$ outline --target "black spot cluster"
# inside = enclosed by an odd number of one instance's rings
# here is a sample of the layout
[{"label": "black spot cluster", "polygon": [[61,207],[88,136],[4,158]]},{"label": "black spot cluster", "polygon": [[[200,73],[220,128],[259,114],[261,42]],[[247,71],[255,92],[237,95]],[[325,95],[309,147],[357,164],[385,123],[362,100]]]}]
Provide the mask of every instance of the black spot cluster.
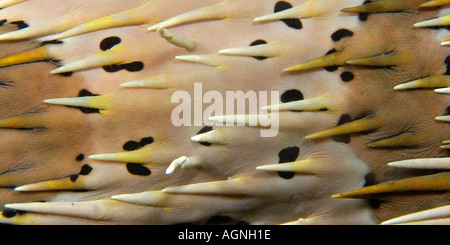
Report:
[{"label": "black spot cluster", "polygon": [[[359,20],[363,22],[367,21],[369,16],[369,14],[367,13],[360,13],[359,16]],[[368,4],[374,1],[369,0],[366,0],[363,4],[363,5]]]},{"label": "black spot cluster", "polygon": [[123,145],[123,149],[126,151],[132,151],[137,150],[146,146],[153,143],[154,142],[154,138],[152,137],[143,137],[139,142],[135,141],[129,141]]},{"label": "black spot cluster", "polygon": [[[253,42],[249,45],[251,46],[255,46],[267,44],[268,43],[264,40],[257,40]],[[258,60],[263,60],[267,59],[267,57],[261,56],[255,56],[257,57],[252,57]]]},{"label": "black spot cluster", "polygon": [[[84,113],[87,114],[91,114],[100,113],[100,110],[98,109],[91,108],[79,107],[71,106],[69,107],[75,108],[80,110]],[[76,97],[86,97],[95,96],[99,96],[99,94],[94,94],[91,92],[85,89],[84,89],[80,91],[78,96]]]},{"label": "black spot cluster", "polygon": [[[375,113],[374,111],[370,110],[365,112],[364,112],[357,116],[358,117],[353,118],[352,119],[350,115],[346,114],[341,115],[341,116],[337,124],[337,126],[338,126],[355,121],[368,117],[369,117]],[[339,135],[331,136],[331,139],[337,142],[349,144],[351,140],[350,134],[343,134]],[[367,134],[375,131],[373,130],[369,130],[364,132],[359,132],[362,134]]]},{"label": "black spot cluster", "polygon": [[[372,186],[377,184],[376,180],[376,176],[375,173],[371,173],[373,172],[369,173],[365,176],[365,183],[364,187]],[[368,199],[369,203],[373,209],[378,209],[384,201],[381,199]]]},{"label": "black spot cluster", "polygon": [[[303,28],[303,25],[300,19],[296,18],[292,18],[294,19],[285,19],[281,20],[289,27],[298,30]],[[281,1],[277,2],[274,8],[274,11],[275,13],[280,12],[291,8],[294,6],[290,3],[285,1]]]},{"label": "black spot cluster", "polygon": [[[126,142],[123,146],[124,151],[132,151],[140,149],[154,142],[154,138],[152,137],[143,137],[139,142],[137,141],[130,141]],[[130,174],[138,176],[148,176],[152,173],[150,169],[145,166],[142,165],[137,163],[127,163],[126,166],[127,169]]]},{"label": "black spot cluster", "polygon": [[[281,96],[281,102],[286,103],[303,100],[304,98],[304,97],[301,91],[294,89],[284,92]],[[302,111],[293,110],[293,112],[300,112]]]},{"label": "black spot cluster", "polygon": [[[349,144],[351,141],[351,139],[350,134],[343,134],[341,135],[330,136],[332,137],[330,138],[336,142]],[[346,123],[348,123],[352,121],[350,115],[346,114],[343,114],[340,118],[338,122],[337,126],[342,125]]]},{"label": "black spot cluster", "polygon": [[[144,69],[144,63],[139,61],[118,65],[117,64],[113,65],[104,66],[103,69],[107,72],[112,73],[117,72],[122,70],[126,70],[130,72],[138,72]],[[103,39],[100,43],[100,48],[103,52],[104,51],[108,50],[121,43],[121,39],[118,37],[114,36]]]},{"label": "black spot cluster", "polygon": [[[327,66],[329,67],[324,67],[324,69],[330,72],[334,72],[334,71],[338,70],[339,67],[337,66]],[[328,51],[325,55],[330,55],[336,53],[337,51],[336,49],[332,49]]]},{"label": "black spot cluster", "polygon": [[9,219],[14,217],[18,215],[22,215],[26,213],[25,211],[15,210],[7,210],[2,212],[2,216]]},{"label": "black spot cluster", "polygon": [[[279,152],[278,157],[279,155],[279,163],[287,163],[296,161],[300,153],[300,148],[296,146],[294,147],[290,147],[286,148]],[[293,172],[289,172],[279,171],[278,174],[281,178],[286,179],[292,179],[295,175],[295,173]]]},{"label": "black spot cluster", "polygon": [[78,173],[80,174],[72,175],[70,176],[70,180],[73,182],[75,182],[78,178],[80,175],[85,176],[89,175],[92,171],[93,169],[90,165],[86,164],[87,165],[83,165],[80,172]]},{"label": "black spot cluster", "polygon": [[[26,22],[22,21],[12,21],[14,22],[10,22],[10,24],[15,25],[16,25],[19,30],[22,29],[29,27],[29,26]],[[4,20],[0,20],[0,26],[2,26],[9,21],[6,20],[8,19],[2,19]]]}]

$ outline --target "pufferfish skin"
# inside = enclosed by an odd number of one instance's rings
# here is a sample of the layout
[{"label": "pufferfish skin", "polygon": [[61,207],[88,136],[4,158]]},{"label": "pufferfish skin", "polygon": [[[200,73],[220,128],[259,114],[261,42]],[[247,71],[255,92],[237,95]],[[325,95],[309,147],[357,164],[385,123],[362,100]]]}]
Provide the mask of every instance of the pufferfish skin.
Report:
[{"label": "pufferfish skin", "polygon": [[[450,49],[448,0],[288,0],[153,0],[149,1],[119,0],[1,0],[0,5],[0,207],[0,223],[28,225],[87,225],[108,224],[169,225],[189,223],[198,224],[307,225],[446,224],[450,222],[449,126],[450,118]],[[237,91],[241,92],[232,108],[213,107],[218,99]],[[278,119],[277,135],[262,137],[261,132],[273,126],[262,123],[268,117]],[[173,122],[173,114],[184,117],[183,124]],[[191,111],[179,111],[182,102],[190,106]],[[249,107],[259,101],[257,111]],[[269,95],[265,104],[260,97]]]}]

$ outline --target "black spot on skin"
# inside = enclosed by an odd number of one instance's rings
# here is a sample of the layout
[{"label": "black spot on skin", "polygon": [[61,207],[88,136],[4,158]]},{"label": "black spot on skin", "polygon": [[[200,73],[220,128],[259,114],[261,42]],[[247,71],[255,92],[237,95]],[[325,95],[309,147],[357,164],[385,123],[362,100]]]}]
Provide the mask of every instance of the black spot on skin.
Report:
[{"label": "black spot on skin", "polygon": [[124,144],[123,149],[126,151],[133,151],[139,149],[141,146],[139,142],[133,141],[128,141],[128,142]]},{"label": "black spot on skin", "polygon": [[351,31],[347,29],[341,29],[332,34],[331,39],[336,42],[339,41],[344,38],[353,36],[354,33]]},{"label": "black spot on skin", "polygon": [[70,77],[75,73],[71,72],[66,72],[64,73],[58,73],[58,75],[65,77]]},{"label": "black spot on skin", "polygon": [[90,174],[92,172],[93,168],[89,165],[85,164],[87,165],[83,165],[79,173],[79,174],[72,175],[71,174],[70,179],[72,182],[76,182],[76,181],[80,175],[86,176]]},{"label": "black spot on skin", "polygon": [[103,69],[107,72],[112,73],[117,72],[122,70],[124,68],[120,65],[109,65],[107,66],[103,66]]},{"label": "black spot on skin", "polygon": [[[298,147],[290,147],[282,150],[279,154],[279,163],[287,163],[296,161],[296,160],[298,157],[300,152],[300,148]],[[285,172],[279,171],[278,174],[281,178],[286,179],[292,179],[295,175],[295,173],[293,172]]]},{"label": "black spot on skin", "polygon": [[[267,44],[268,43],[264,40],[258,40],[254,41],[254,42],[249,45],[251,46],[255,46]],[[263,60],[267,59],[267,57],[261,56],[254,56],[256,57],[252,57],[258,60]]]},{"label": "black spot on skin", "polygon": [[[285,103],[296,101],[299,101],[304,99],[304,97],[302,93],[298,90],[289,90],[282,94],[281,99],[282,102]],[[302,111],[296,110],[290,110],[293,112],[300,112]]]},{"label": "black spot on skin", "polygon": [[76,182],[77,178],[78,180],[79,175],[77,174],[75,175],[71,175],[70,178],[71,182]]},{"label": "black spot on skin", "polygon": [[371,172],[372,173],[368,173],[365,177],[365,183],[364,187],[371,186],[376,184],[376,176],[375,174]]},{"label": "black spot on skin", "polygon": [[336,49],[332,49],[330,50],[325,54],[328,55],[338,52],[337,51]]},{"label": "black spot on skin", "polygon": [[[338,66],[331,66],[327,67],[324,67],[324,69],[330,72],[334,72],[334,71],[338,70]],[[325,55],[329,55],[337,52],[337,50],[336,49],[332,49],[325,54]]]},{"label": "black spot on skin", "polygon": [[1,20],[0,21],[0,26],[2,26],[8,21],[5,19]]},{"label": "black spot on skin", "polygon": [[445,29],[450,30],[450,26],[448,25],[444,26],[436,26],[426,27],[426,29],[436,30]]},{"label": "black spot on skin", "polygon": [[344,72],[340,75],[342,80],[342,81],[347,82],[349,82],[353,80],[355,76],[354,75],[352,72]]},{"label": "black spot on skin", "polygon": [[[75,107],[71,106],[72,108],[76,108],[81,110],[83,113],[88,114],[100,113],[100,110],[98,109],[89,108],[79,107]],[[85,89],[84,89],[80,91],[78,97],[84,97],[95,96],[99,96],[99,94],[94,94],[89,91]]]},{"label": "black spot on skin", "polygon": [[79,174],[80,175],[86,176],[90,174],[92,172],[93,168],[89,165],[85,164],[87,165],[83,165]]},{"label": "black spot on skin", "polygon": [[84,154],[80,154],[76,157],[76,161],[80,162],[84,160],[85,159],[85,155]]},{"label": "black spot on skin", "polygon": [[29,27],[29,25],[23,21],[15,21],[10,23],[13,24],[17,26],[19,30],[20,29],[23,29]]},{"label": "black spot on skin", "polygon": [[128,141],[128,142],[124,144],[123,149],[126,151],[132,151],[137,150],[145,146],[153,143],[154,141],[153,137],[144,137],[146,138],[142,138],[140,142],[134,141]]},{"label": "black spot on skin", "polygon": [[145,146],[153,143],[154,142],[154,138],[152,137],[144,137],[146,138],[142,138],[140,142],[141,147],[142,146]]},{"label": "black spot on skin", "polygon": [[[372,186],[377,184],[376,180],[376,176],[373,172],[369,173],[365,176],[365,183],[364,187]],[[380,199],[369,199],[369,203],[373,209],[378,209],[383,201]]]},{"label": "black spot on skin", "polygon": [[130,72],[138,72],[144,69],[144,64],[141,62],[134,62],[132,63],[120,65],[113,65],[103,66],[103,69],[107,72],[111,73],[118,72],[122,70],[126,70]]},{"label": "black spot on skin", "polygon": [[[213,130],[213,127],[209,126],[207,126],[203,128],[197,133],[197,135],[209,132]],[[201,142],[199,143],[205,146],[210,146],[213,144],[206,142]]]},{"label": "black spot on skin", "polygon": [[444,75],[450,75],[450,56],[447,56],[445,62],[444,62],[447,68],[446,73],[445,71]]},{"label": "black spot on skin", "polygon": [[[359,16],[358,15],[360,21],[364,22],[368,20],[369,14],[367,13],[360,13]],[[363,5],[373,2],[369,0],[368,0],[364,2]]]},{"label": "black spot on skin", "polygon": [[142,176],[147,176],[151,175],[151,170],[144,166],[140,164],[132,163],[127,163],[126,167],[127,167],[128,172],[133,175]]},{"label": "black spot on skin", "polygon": [[378,209],[384,201],[383,200],[375,199],[369,199],[369,203],[372,208],[374,209]]},{"label": "black spot on skin", "polygon": [[[296,19],[294,18],[292,19],[282,19],[282,20],[285,24],[291,28],[296,29],[298,30],[303,28],[303,25],[300,19]],[[274,11],[275,13],[280,12],[291,8],[294,6],[290,3],[285,1],[281,1],[277,2],[274,8]]]},{"label": "black spot on skin", "polygon": [[125,64],[123,65],[124,69],[130,72],[137,72],[142,70],[143,68],[144,70],[144,64],[141,62],[132,62],[134,63]]},{"label": "black spot on skin", "polygon": [[[342,134],[344,135],[339,135],[331,136],[331,139],[335,141],[336,142],[349,144],[351,141],[350,134]],[[351,122],[351,118],[349,115],[345,114],[341,116],[337,125],[338,126],[346,123]]]},{"label": "black spot on skin", "polygon": [[13,211],[7,210],[9,211],[4,211],[2,212],[2,216],[6,218],[11,218],[17,215],[18,214],[14,211]]},{"label": "black spot on skin", "polygon": [[[144,67],[144,63],[139,61],[135,62],[134,62],[126,64],[117,65],[117,64],[105,66],[103,66],[103,69],[107,72],[111,73],[118,72],[122,70],[126,70],[130,72],[136,72],[140,71],[145,68]],[[100,42],[100,48],[103,52],[104,51],[108,50],[121,43],[121,39],[120,38],[116,36],[112,36],[104,39]]]},{"label": "black spot on skin", "polygon": [[295,90],[290,90],[283,93],[281,97],[281,101],[284,103],[286,103],[290,102],[303,100],[304,98],[303,94],[298,90],[293,89]]},{"label": "black spot on skin", "polygon": [[52,40],[50,41],[45,41],[41,42],[41,46],[40,44],[41,47],[44,46],[52,44],[57,44],[55,45],[62,44],[65,42],[58,40]]},{"label": "black spot on skin", "polygon": [[367,13],[360,13],[359,16],[358,15],[360,21],[364,22],[368,20],[368,18],[369,14]]},{"label": "black spot on skin", "polygon": [[121,39],[120,38],[116,36],[112,36],[104,39],[100,42],[100,49],[104,51],[108,50],[121,43]]},{"label": "black spot on skin", "polygon": [[95,96],[99,96],[99,94],[94,94],[88,90],[84,89],[80,91],[78,97],[84,97]]},{"label": "black spot on skin", "polygon": [[444,115],[450,115],[450,106],[448,107],[447,108],[445,112]]}]

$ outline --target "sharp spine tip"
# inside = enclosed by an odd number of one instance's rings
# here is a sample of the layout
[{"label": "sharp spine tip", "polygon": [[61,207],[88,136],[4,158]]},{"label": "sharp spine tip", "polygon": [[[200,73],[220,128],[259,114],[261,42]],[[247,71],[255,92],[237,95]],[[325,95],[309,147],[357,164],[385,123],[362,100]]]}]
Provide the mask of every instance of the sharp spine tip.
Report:
[{"label": "sharp spine tip", "polygon": [[429,27],[438,26],[445,26],[450,24],[450,15],[446,15],[448,16],[445,16],[419,22],[415,24],[414,25],[415,28]]},{"label": "sharp spine tip", "polygon": [[440,89],[436,89],[433,91],[437,93],[450,94],[450,88],[442,88]]},{"label": "sharp spine tip", "polygon": [[441,116],[434,118],[439,121],[450,122],[450,115],[446,115],[448,116]]},{"label": "sharp spine tip", "polygon": [[450,4],[450,1],[448,0],[432,0],[434,1],[429,1],[420,5],[421,8],[436,7],[438,7],[448,5]]}]

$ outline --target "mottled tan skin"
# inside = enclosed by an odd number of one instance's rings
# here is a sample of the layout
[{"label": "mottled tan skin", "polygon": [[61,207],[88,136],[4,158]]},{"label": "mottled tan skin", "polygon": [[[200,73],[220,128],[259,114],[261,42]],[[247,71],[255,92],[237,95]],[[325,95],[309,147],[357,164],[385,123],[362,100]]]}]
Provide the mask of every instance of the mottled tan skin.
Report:
[{"label": "mottled tan skin", "polygon": [[[435,30],[410,28],[414,23],[434,17],[434,11],[430,10],[419,15],[415,13],[399,13],[371,14],[366,22],[361,23],[361,30],[353,37],[342,42],[343,50],[350,49],[353,54],[365,54],[359,57],[369,57],[389,52],[393,50],[399,54],[407,54],[410,58],[390,69],[379,69],[348,66],[341,69],[355,73],[355,79],[347,84],[353,88],[347,96],[354,102],[347,112],[354,119],[369,111],[373,113],[369,116],[385,119],[384,125],[375,132],[351,135],[350,147],[369,164],[372,174],[368,177],[369,185],[416,176],[431,174],[440,170],[408,170],[390,167],[386,163],[412,158],[447,157],[449,151],[439,148],[442,142],[448,138],[450,128],[447,123],[436,121],[435,117],[444,115],[449,104],[447,96],[434,93],[432,89],[421,89],[394,91],[393,88],[399,84],[429,76],[443,74],[446,69],[444,62],[446,58],[450,53],[447,48],[439,46],[432,37]],[[450,199],[447,192],[408,192],[386,194],[373,198],[376,207],[375,214],[381,221],[401,215],[427,209],[447,203]],[[367,147],[366,144],[398,134],[405,131],[411,132],[412,136],[407,145],[401,145],[396,148],[390,147],[376,149]]]}]

